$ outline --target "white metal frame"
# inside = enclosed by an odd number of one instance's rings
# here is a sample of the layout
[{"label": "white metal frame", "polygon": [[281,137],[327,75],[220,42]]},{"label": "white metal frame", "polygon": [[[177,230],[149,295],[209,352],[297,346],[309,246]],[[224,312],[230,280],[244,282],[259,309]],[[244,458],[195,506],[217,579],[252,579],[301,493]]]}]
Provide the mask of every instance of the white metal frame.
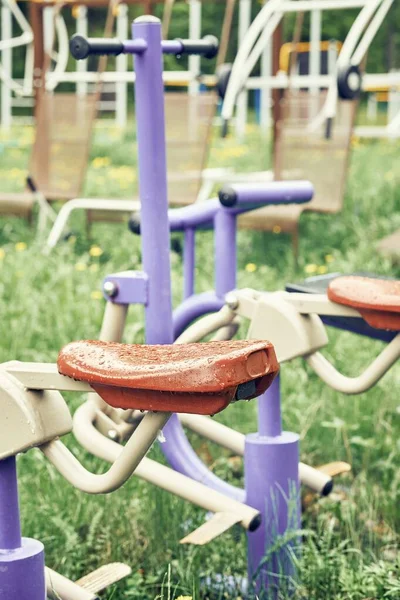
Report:
[{"label": "white metal frame", "polygon": [[[337,93],[336,74],[340,67],[352,64],[359,65],[363,58],[378,29],[386,16],[394,0],[269,0],[263,7],[249,28],[239,48],[233,67],[222,109],[222,117],[227,120],[231,119],[242,90],[266,88],[307,87],[313,89],[325,87],[328,91],[327,98],[322,109],[310,125],[315,129],[326,119],[332,118],[336,115]],[[252,79],[251,74],[265,48],[271,41],[272,35],[286,12],[311,12],[311,41],[313,52],[311,60],[311,71],[309,76],[302,76],[279,74],[273,77]],[[323,10],[340,10],[360,7],[360,11],[346,38],[332,74],[324,77],[317,75],[317,58],[320,35],[320,17]]]}]

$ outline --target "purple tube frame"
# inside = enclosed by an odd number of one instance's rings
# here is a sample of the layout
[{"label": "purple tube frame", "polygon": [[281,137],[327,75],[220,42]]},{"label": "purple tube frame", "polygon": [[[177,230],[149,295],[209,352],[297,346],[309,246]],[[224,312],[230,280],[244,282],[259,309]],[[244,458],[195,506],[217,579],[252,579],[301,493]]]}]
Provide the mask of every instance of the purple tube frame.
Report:
[{"label": "purple tube frame", "polygon": [[15,455],[0,461],[0,597],[9,600],[46,600],[44,553],[43,545],[35,540],[21,537],[17,477]]},{"label": "purple tube frame", "polygon": [[[132,27],[133,47],[140,45],[143,49],[135,55],[137,136],[139,150],[139,190],[141,201],[141,238],[144,270],[148,276],[148,301],[145,307],[146,329],[146,342],[150,344],[170,344],[181,330],[196,317],[222,307],[224,294],[236,287],[236,215],[250,209],[250,205],[224,209],[216,200],[200,207],[193,206],[184,211],[168,211],[164,103],[162,73],[162,54],[165,44],[161,42],[161,23],[152,16],[135,20]],[[278,516],[276,533],[284,534],[289,524],[287,500],[292,484],[298,492],[298,437],[294,434],[281,433],[280,424],[280,403],[279,382],[259,399],[260,433],[246,438],[245,473],[246,489],[242,490],[228,484],[211,473],[191,447],[176,416],[172,417],[164,429],[166,441],[162,446],[165,456],[174,469],[240,501],[246,501],[259,509],[263,516],[263,526],[248,535],[249,551],[249,575],[253,577],[266,550],[271,543],[271,531],[266,511],[273,508]],[[214,224],[218,233],[215,243],[216,265],[216,292],[194,296],[194,231],[196,227]],[[172,229],[185,229],[186,244],[184,263],[185,275],[188,279],[185,290],[186,299],[172,317],[170,261],[169,256],[169,234]],[[279,193],[275,203],[288,202],[287,197],[280,199]],[[263,585],[263,577],[257,576],[257,586]],[[299,515],[298,502],[295,513]]]}]

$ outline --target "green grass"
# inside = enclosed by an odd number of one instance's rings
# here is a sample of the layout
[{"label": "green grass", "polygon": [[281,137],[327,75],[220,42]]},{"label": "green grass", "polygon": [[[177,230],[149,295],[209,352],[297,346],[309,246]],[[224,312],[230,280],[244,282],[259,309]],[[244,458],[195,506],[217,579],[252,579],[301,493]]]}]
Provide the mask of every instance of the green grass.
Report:
[{"label": "green grass", "polygon": [[[300,432],[302,459],[316,465],[333,460],[347,460],[353,464],[353,473],[337,483],[337,493],[330,498],[314,500],[303,515],[304,538],[295,597],[300,600],[399,600],[400,436],[399,370],[395,366],[372,391],[354,398],[328,390],[300,360],[283,367],[284,428]],[[131,564],[134,575],[104,595],[108,600],[192,597],[198,599],[213,596],[200,587],[200,579],[219,575],[242,575],[246,568],[245,534],[235,529],[204,548],[181,547],[178,542],[188,528],[203,522],[203,512],[133,477],[121,490],[109,496],[89,497],[74,490],[36,450],[19,458],[21,505],[24,535],[40,538],[46,544],[47,564],[74,579],[110,560],[121,560]],[[9,217],[1,219],[0,360],[55,361],[60,346],[74,339],[97,337],[105,305],[98,295],[103,276],[114,271],[141,267],[139,240],[128,232],[125,224],[95,224],[90,241],[86,239],[83,216],[75,215],[72,227],[77,234],[76,241],[62,244],[48,257],[44,257],[31,229],[21,220]],[[344,211],[335,216],[305,215],[301,222],[301,258],[297,271],[293,264],[289,240],[285,235],[239,232],[239,285],[271,290],[281,288],[287,281],[303,278],[306,272],[367,270],[399,277],[399,270],[376,253],[376,242],[400,225],[400,180],[398,144],[387,142],[355,144]],[[128,197],[135,184],[133,137],[103,126],[97,128],[85,192],[89,195]],[[348,375],[359,373],[381,349],[381,344],[344,333],[330,333],[330,344],[325,353]],[[1,189],[22,190],[31,136],[28,129],[13,131],[5,142],[0,160]],[[239,147],[233,140],[215,143],[210,164],[230,165],[249,170],[265,167],[266,144],[252,132],[247,146]],[[239,485],[243,479],[242,466],[212,445],[192,436],[195,447],[216,473]],[[211,234],[198,235],[197,290],[206,290],[212,286]],[[237,404],[217,418],[245,433],[256,429],[256,404]],[[125,339],[131,341],[143,340],[142,309],[131,309]],[[83,451],[70,435],[66,442],[89,469],[102,470],[104,465]],[[182,286],[181,257],[172,254],[174,302],[179,302]],[[212,597],[240,598],[240,592],[221,591]],[[73,411],[82,399],[71,394],[66,397]],[[102,256],[92,257],[89,251],[93,244],[102,248]],[[157,447],[150,454],[163,460]]]}]

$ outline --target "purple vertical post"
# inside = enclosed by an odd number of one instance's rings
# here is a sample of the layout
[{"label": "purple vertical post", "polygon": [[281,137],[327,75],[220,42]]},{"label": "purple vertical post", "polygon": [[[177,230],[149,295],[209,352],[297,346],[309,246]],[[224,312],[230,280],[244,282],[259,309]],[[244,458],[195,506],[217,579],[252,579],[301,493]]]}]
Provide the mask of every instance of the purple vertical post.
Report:
[{"label": "purple vertical post", "polygon": [[271,386],[263,395],[258,398],[258,434],[262,436],[272,437],[281,436],[282,430],[280,396],[280,379],[279,374],[274,380]]},{"label": "purple vertical post", "polygon": [[[148,303],[146,307],[146,342],[150,344],[169,344],[174,342],[171,299],[169,226],[168,213],[164,101],[164,90],[162,72],[161,23],[156,17],[145,16],[135,19],[132,28],[133,40],[142,39],[146,41],[146,50],[135,56],[136,81],[135,85],[137,133],[139,151],[139,187],[141,202],[141,238],[144,269],[149,279]],[[164,428],[166,440],[162,445],[162,449],[168,461],[173,468],[195,479],[227,493],[234,488],[216,477],[202,462],[196,454],[187,439],[176,415],[173,415]],[[237,494],[242,496],[241,490],[237,490]]]},{"label": "purple vertical post", "polygon": [[21,547],[21,536],[19,507],[17,479],[16,466],[16,458],[12,456],[0,462],[0,549],[12,550]]},{"label": "purple vertical post", "polygon": [[163,59],[161,43],[161,27],[159,19],[150,16],[136,18],[132,26],[132,35],[134,39],[141,38],[147,42],[147,49],[134,57],[136,77],[135,94],[136,108],[137,140],[140,150],[138,158],[139,176],[139,191],[141,203],[141,237],[144,271],[149,275],[148,301],[145,312],[146,324],[146,343],[151,344],[169,344],[173,342],[172,312],[170,268],[168,206],[167,192],[165,130],[163,71]]},{"label": "purple vertical post", "polygon": [[[292,555],[293,548],[297,541],[290,537],[290,532],[297,532],[300,527],[300,503],[298,466],[299,462],[299,436],[294,433],[281,431],[279,377],[259,400],[259,433],[246,435],[245,450],[245,480],[246,502],[260,511],[262,515],[262,525],[257,531],[248,533],[248,555],[249,583],[253,585],[258,593],[268,588],[270,597],[278,597],[278,590],[290,585],[290,579],[294,574]],[[284,534],[288,540],[282,542]]]},{"label": "purple vertical post", "polygon": [[227,210],[218,210],[215,219],[215,288],[217,297],[224,297],[225,294],[236,288],[236,216]]},{"label": "purple vertical post", "polygon": [[185,229],[184,240],[184,270],[183,274],[184,278],[184,298],[186,299],[194,294],[194,281],[195,259],[195,229],[190,227]]},{"label": "purple vertical post", "polygon": [[12,456],[0,461],[0,597],[9,600],[46,600],[44,556],[44,549],[42,544],[35,540],[21,537],[19,510],[16,465],[16,458]]}]

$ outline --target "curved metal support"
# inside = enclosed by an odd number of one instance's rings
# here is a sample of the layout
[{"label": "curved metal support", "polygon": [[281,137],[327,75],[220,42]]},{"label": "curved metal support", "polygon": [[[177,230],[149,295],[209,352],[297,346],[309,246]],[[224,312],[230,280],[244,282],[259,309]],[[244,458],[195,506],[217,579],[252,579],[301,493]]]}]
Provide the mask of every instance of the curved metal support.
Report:
[{"label": "curved metal support", "polygon": [[171,413],[147,413],[107,473],[99,475],[94,474],[86,470],[60,440],[54,440],[40,447],[40,449],[66,480],[79,490],[92,494],[102,494],[114,491],[123,485],[135,470],[168,420]]},{"label": "curved metal support", "polygon": [[397,360],[400,356],[400,333],[387,345],[381,353],[367,368],[359,377],[348,377],[343,375],[321,354],[317,352],[307,357],[306,359],[308,363],[322,380],[334,390],[350,395],[355,394],[360,394],[368,390],[376,384],[386,373]]}]

